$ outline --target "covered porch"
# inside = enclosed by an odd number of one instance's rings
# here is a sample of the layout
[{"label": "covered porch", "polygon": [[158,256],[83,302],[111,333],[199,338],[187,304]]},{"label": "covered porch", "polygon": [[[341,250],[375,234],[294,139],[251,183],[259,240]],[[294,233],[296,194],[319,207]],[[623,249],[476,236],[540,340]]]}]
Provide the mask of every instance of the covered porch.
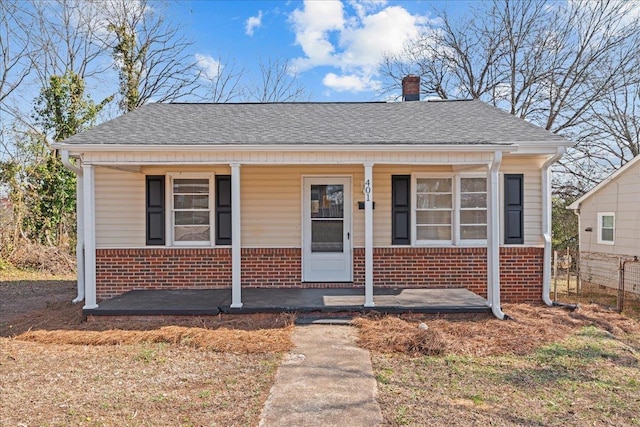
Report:
[{"label": "covered porch", "polygon": [[343,312],[416,313],[492,313],[486,299],[466,289],[460,288],[437,289],[385,288],[375,288],[373,295],[375,307],[368,308],[364,306],[365,298],[364,288],[251,288],[243,289],[243,305],[239,308],[232,308],[232,289],[153,290],[133,290],[108,300],[102,301],[99,306],[92,308],[84,308],[83,314],[87,316],[208,316],[222,314],[291,312],[306,313],[312,312],[329,313]]}]

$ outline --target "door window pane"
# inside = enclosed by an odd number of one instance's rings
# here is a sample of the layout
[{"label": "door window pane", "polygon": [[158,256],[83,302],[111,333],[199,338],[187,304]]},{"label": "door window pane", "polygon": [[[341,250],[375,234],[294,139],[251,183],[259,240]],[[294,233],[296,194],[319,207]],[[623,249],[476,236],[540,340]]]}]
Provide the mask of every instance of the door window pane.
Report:
[{"label": "door window pane", "polygon": [[311,239],[311,252],[343,252],[343,241],[344,237],[343,228],[343,220],[312,220]]},{"label": "door window pane", "polygon": [[311,218],[343,218],[344,214],[344,190],[343,185],[311,185]]}]

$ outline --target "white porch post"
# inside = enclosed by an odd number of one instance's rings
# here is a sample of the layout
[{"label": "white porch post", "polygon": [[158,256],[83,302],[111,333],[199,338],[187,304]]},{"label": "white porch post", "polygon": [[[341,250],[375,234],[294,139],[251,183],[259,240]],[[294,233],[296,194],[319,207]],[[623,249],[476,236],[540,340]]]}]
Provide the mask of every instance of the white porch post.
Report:
[{"label": "white porch post", "polygon": [[95,182],[93,165],[83,165],[83,196],[84,218],[84,246],[85,262],[84,269],[85,277],[84,281],[85,293],[85,304],[83,308],[88,309],[98,308],[96,300],[96,253],[95,230]]},{"label": "white porch post", "polygon": [[504,319],[505,315],[501,310],[500,295],[500,266],[499,243],[499,209],[500,205],[499,190],[499,170],[502,159],[502,152],[496,151],[489,169],[488,185],[487,186],[488,194],[487,215],[488,213],[487,258],[487,299],[494,315],[500,319]]},{"label": "white porch post", "polygon": [[73,301],[74,304],[84,300],[85,296],[85,261],[84,252],[85,248],[84,243],[85,236],[84,215],[84,180],[83,175],[81,172],[76,180],[76,207],[77,229],[76,233],[77,239],[76,253],[77,265],[77,296]]},{"label": "white porch post", "polygon": [[365,203],[365,300],[364,307],[374,307],[373,290],[373,181],[373,172],[372,174],[373,163],[364,163],[364,188],[363,188]]},{"label": "white porch post", "polygon": [[232,217],[232,299],[231,308],[240,308],[243,306],[241,298],[241,217],[240,194],[240,164],[234,162],[231,166],[231,195]]}]

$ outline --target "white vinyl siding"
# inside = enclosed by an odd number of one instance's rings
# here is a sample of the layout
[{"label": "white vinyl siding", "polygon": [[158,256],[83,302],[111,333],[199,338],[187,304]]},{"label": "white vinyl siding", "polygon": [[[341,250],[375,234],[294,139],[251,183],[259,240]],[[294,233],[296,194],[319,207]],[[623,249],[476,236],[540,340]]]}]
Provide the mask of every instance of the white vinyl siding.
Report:
[{"label": "white vinyl siding", "polygon": [[[587,252],[602,253],[620,256],[637,256],[640,252],[640,162],[632,165],[615,179],[609,182],[582,202],[580,206],[580,243],[581,253]],[[598,213],[608,213],[615,214],[615,227],[614,244],[601,242],[598,227],[599,222]],[[590,228],[591,232],[585,231]]]},{"label": "white vinyl siding", "polygon": [[145,247],[145,176],[141,174],[122,171],[96,166],[95,171],[96,247],[100,248]]},{"label": "white vinyl siding", "polygon": [[[302,176],[316,176],[331,175],[352,177],[353,246],[359,248],[364,246],[364,210],[358,209],[357,201],[363,201],[362,186],[364,179],[364,168],[361,164],[335,165],[276,165],[270,166],[244,165],[240,168],[241,182],[242,247],[301,247],[301,222]],[[203,166],[144,166],[137,173],[98,166],[95,170],[96,176],[96,243],[98,248],[128,248],[145,247],[145,175],[163,175],[175,171],[230,175],[229,165],[219,164]],[[391,247],[391,176],[419,174],[454,175],[454,167],[447,165],[404,165],[374,164],[372,185],[375,208],[373,212],[375,247]],[[541,207],[540,166],[545,157],[520,159],[506,156],[500,171],[504,173],[524,173],[524,209],[525,245],[541,245]],[[616,220],[618,228],[626,223],[639,224],[638,208],[623,216],[617,215]],[[465,169],[465,173],[486,174],[486,166],[479,166],[473,169]],[[635,199],[629,199],[629,206],[639,202]],[[623,236],[616,241],[616,246],[623,242]],[[629,242],[635,238],[629,235]],[[167,194],[170,189],[167,182]],[[167,204],[167,216],[170,208]],[[595,212],[593,224],[595,230]]]}]

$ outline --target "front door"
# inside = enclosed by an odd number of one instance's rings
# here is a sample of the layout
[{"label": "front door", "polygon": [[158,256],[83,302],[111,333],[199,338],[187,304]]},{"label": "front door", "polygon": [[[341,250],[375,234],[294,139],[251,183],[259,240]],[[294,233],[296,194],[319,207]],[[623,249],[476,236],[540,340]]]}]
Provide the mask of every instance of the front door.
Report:
[{"label": "front door", "polygon": [[351,179],[347,177],[308,177],[304,179],[303,202],[303,282],[352,282],[351,210]]}]

